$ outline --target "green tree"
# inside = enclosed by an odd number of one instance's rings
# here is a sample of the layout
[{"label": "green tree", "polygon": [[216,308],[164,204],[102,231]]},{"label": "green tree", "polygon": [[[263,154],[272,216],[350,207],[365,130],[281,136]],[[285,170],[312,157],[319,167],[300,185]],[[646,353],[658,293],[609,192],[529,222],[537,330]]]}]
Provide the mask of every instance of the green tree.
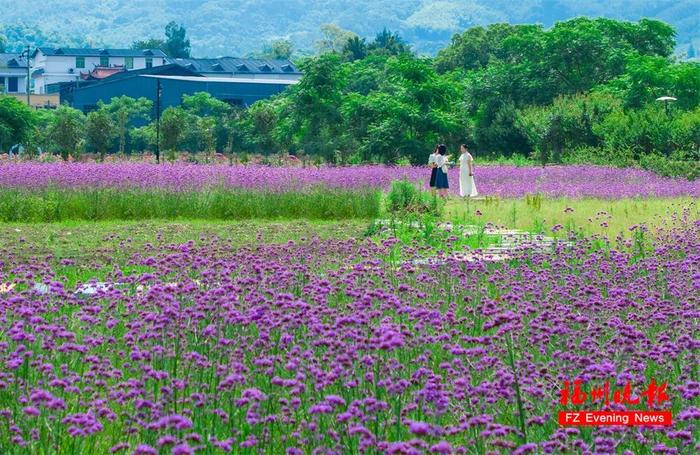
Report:
[{"label": "green tree", "polygon": [[166,44],[163,39],[155,38],[149,38],[147,39],[134,41],[131,46],[131,49],[143,50],[150,49],[159,49],[165,52],[167,48],[166,49]]},{"label": "green tree", "polygon": [[479,108],[476,114],[474,124],[474,138],[477,148],[487,155],[494,156],[511,156],[516,153],[527,155],[531,152],[532,148],[526,136],[518,127],[518,113],[514,103],[494,98],[486,101]]},{"label": "green tree", "polygon": [[188,112],[198,116],[205,116],[222,117],[228,114],[231,108],[229,104],[214,97],[207,92],[197,92],[192,95],[184,95],[183,98],[182,107]]},{"label": "green tree", "polygon": [[21,143],[26,143],[29,139],[37,120],[37,116],[32,109],[28,108],[25,104],[13,97],[7,96],[0,96],[0,150],[6,150],[16,144]]},{"label": "green tree", "polygon": [[119,140],[119,153],[124,153],[125,151],[129,127],[132,122],[137,119],[148,120],[150,117],[153,102],[148,99],[143,97],[137,99],[126,96],[119,96],[111,99],[109,103],[99,107],[105,109],[112,117],[117,132],[117,136]]},{"label": "green tree", "polygon": [[187,125],[187,113],[180,107],[172,107],[172,106],[165,109],[161,115],[160,124],[160,129],[162,148],[166,151],[176,151],[178,148],[185,129]]},{"label": "green tree", "polygon": [[151,151],[155,148],[157,135],[155,121],[143,126],[132,128],[129,131],[130,145],[132,150],[143,152],[146,151]]},{"label": "green tree", "polygon": [[559,93],[574,93],[590,90],[593,86],[611,80],[625,71],[627,56],[634,53],[652,56],[668,57],[673,52],[675,31],[669,26],[659,21],[643,19],[638,24],[601,18],[597,19],[579,18],[555,24],[553,28],[545,33],[543,52],[539,62],[551,71],[557,84],[561,87]]},{"label": "green tree", "polygon": [[293,51],[293,45],[291,41],[284,39],[276,39],[265,44],[260,55],[261,58],[277,60],[287,60],[291,58]]},{"label": "green tree", "polygon": [[182,106],[186,114],[186,121],[188,129],[185,135],[185,141],[191,151],[211,151],[225,147],[228,139],[228,130],[226,122],[231,110],[230,105],[215,98],[206,92],[198,92],[192,95],[184,95]]},{"label": "green tree", "polygon": [[346,76],[342,70],[340,58],[336,53],[329,53],[307,61],[300,66],[305,75],[301,81],[289,90],[293,111],[289,113],[293,124],[292,129],[297,131],[298,146],[308,153],[317,153],[330,160],[333,155],[342,132],[341,117],[339,108],[342,102],[342,96],[341,89],[345,82]]},{"label": "green tree", "polygon": [[198,140],[199,138],[198,150],[204,151],[206,153],[212,153],[216,151],[216,138],[217,118],[207,116],[205,117],[197,117],[195,125],[198,131]]},{"label": "green tree", "polygon": [[279,124],[280,120],[276,107],[272,102],[264,101],[258,101],[251,106],[246,112],[242,121],[242,127],[248,143],[261,152],[267,154],[274,153],[275,149],[279,146],[275,136],[275,131]]},{"label": "green tree", "polygon": [[116,130],[112,119],[108,112],[104,109],[99,109],[88,113],[86,121],[86,145],[99,154],[100,161],[104,161],[104,156],[109,149],[116,135]]},{"label": "green tree", "polygon": [[85,117],[82,112],[66,105],[61,105],[55,111],[49,129],[49,138],[51,142],[52,148],[58,151],[64,160],[68,159],[69,155],[77,155],[80,153],[79,146],[83,138],[85,126]]},{"label": "green tree", "polygon": [[398,33],[392,32],[385,28],[376,35],[374,40],[368,44],[368,53],[376,55],[392,55],[394,56],[406,53],[410,53],[410,46],[402,39]]},{"label": "green tree", "polygon": [[165,43],[164,50],[167,55],[173,58],[189,58],[191,50],[190,40],[186,35],[186,29],[182,26],[173,21],[172,21],[165,27],[165,34],[166,38]]},{"label": "green tree", "polygon": [[[425,151],[431,149],[438,142],[456,143],[468,135],[468,123],[459,108],[460,100],[463,88],[459,82],[436,74],[428,60],[418,59],[408,53],[398,57],[384,58],[381,73],[383,78],[376,89],[366,94],[350,93],[344,97],[341,111],[343,116],[345,145],[350,150],[360,152],[362,160],[391,161],[408,158],[413,162],[422,162],[425,158]],[[377,64],[371,60],[379,57],[371,57],[365,61],[355,62],[349,72],[354,76],[363,74],[363,68]]]},{"label": "green tree", "polygon": [[559,97],[549,106],[530,106],[520,110],[517,117],[517,126],[527,137],[531,146],[543,162],[553,161],[560,162],[563,157],[560,153],[566,151],[571,151],[584,147],[599,147],[603,145],[602,138],[593,131],[594,126],[599,124],[611,112],[622,109],[622,102],[605,93],[594,93]]},{"label": "green tree", "polygon": [[494,24],[487,27],[476,26],[470,28],[461,34],[455,34],[452,38],[450,45],[439,51],[435,59],[435,67],[440,73],[457,69],[472,70],[481,68],[496,60],[506,60],[508,56],[504,44],[505,38],[519,33],[529,35],[530,43],[534,41],[535,35],[540,35],[544,32],[541,26]]},{"label": "green tree", "polygon": [[366,57],[368,53],[368,47],[365,39],[355,36],[348,39],[342,49],[342,54],[346,61],[353,61],[362,59]]},{"label": "green tree", "polygon": [[0,53],[4,53],[5,52],[6,44],[7,41],[4,35],[2,34],[0,34]]},{"label": "green tree", "polygon": [[315,43],[315,46],[318,54],[333,53],[341,53],[346,42],[357,35],[334,24],[325,24],[321,26],[322,38]]},{"label": "green tree", "polygon": [[46,152],[52,149],[50,137],[50,127],[53,121],[55,114],[55,110],[49,109],[39,109],[34,112],[36,120],[33,130],[29,138],[26,149],[30,156],[35,156],[41,153]]},{"label": "green tree", "polygon": [[603,89],[623,98],[627,107],[637,109],[661,96],[671,95],[677,98],[677,106],[683,110],[693,109],[700,105],[700,76],[700,64],[696,62],[686,62],[674,63],[663,57],[634,55],[628,57],[626,72],[611,82]]}]

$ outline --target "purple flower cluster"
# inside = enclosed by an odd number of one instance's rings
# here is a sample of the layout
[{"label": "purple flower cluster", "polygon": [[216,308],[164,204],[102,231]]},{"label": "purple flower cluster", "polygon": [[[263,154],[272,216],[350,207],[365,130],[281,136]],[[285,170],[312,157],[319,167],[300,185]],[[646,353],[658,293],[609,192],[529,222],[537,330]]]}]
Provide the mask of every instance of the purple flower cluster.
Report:
[{"label": "purple flower cluster", "polygon": [[[659,232],[651,249],[642,254],[633,241],[621,239],[602,247],[603,239],[586,239],[564,246],[553,256],[523,250],[509,263],[464,263],[452,258],[442,265],[416,266],[412,262],[423,254],[420,247],[406,250],[407,262],[388,264],[394,242],[323,240],[253,245],[236,249],[224,241],[213,239],[179,245],[152,245],[129,261],[133,276],[115,268],[108,277],[111,283],[89,296],[76,295],[66,286],[51,285],[44,293],[30,287],[39,277],[47,284],[64,280],[52,272],[52,258],[27,258],[18,246],[1,246],[0,281],[12,280],[17,287],[0,295],[0,444],[3,452],[176,454],[260,451],[280,453],[610,453],[656,447],[672,453],[698,453],[698,320],[700,316],[700,222],[687,221],[685,230]],[[564,380],[582,379],[593,385],[609,381],[616,387],[630,381],[636,389],[648,384],[651,374],[657,382],[666,382],[675,424],[667,428],[594,428],[585,432],[556,425],[559,393]]]},{"label": "purple flower cluster", "polygon": [[[317,185],[350,189],[366,187],[388,188],[392,180],[405,178],[428,185],[429,169],[421,167],[399,167],[377,166],[302,168],[294,167],[238,166],[215,165],[120,163],[116,164],[38,163],[0,164],[0,187],[32,188],[50,186],[74,188],[79,187],[125,187],[158,188],[177,191],[198,190],[212,186],[278,191],[299,189]],[[680,196],[700,196],[700,181],[690,182],[686,180],[664,178],[650,172],[636,169],[623,169],[592,166],[555,166],[545,167],[482,166],[478,168],[476,176],[481,194],[505,197],[518,197],[539,192],[549,196],[616,198],[643,196],[671,197]],[[450,170],[451,190],[456,193],[458,186],[458,169],[454,168]]]}]

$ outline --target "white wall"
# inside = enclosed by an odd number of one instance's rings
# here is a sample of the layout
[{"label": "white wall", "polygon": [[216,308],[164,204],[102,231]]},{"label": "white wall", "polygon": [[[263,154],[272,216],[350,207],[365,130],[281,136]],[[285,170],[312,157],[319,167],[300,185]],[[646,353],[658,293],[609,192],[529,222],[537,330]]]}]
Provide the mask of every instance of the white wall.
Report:
[{"label": "white wall", "polygon": [[18,85],[17,87],[17,91],[11,93],[26,93],[26,71],[17,72],[11,71],[6,70],[8,69],[2,69],[0,72],[0,85],[3,87],[0,89],[0,93],[9,93],[9,77],[16,77]]},{"label": "white wall", "polygon": [[[86,56],[84,68],[76,68],[76,57],[63,55],[46,56],[39,50],[32,67],[32,71],[43,67],[44,73],[34,78],[34,93],[45,93],[46,85],[59,82],[70,82],[78,79],[81,72],[86,73],[94,69],[100,62],[100,57]],[[134,57],[133,61],[134,65],[132,69],[142,69],[146,67],[146,56],[141,57]],[[109,56],[109,65],[125,65],[125,57],[117,57]],[[164,59],[160,57],[152,57],[153,66],[159,66],[164,64]],[[72,68],[73,73],[69,72]]]}]

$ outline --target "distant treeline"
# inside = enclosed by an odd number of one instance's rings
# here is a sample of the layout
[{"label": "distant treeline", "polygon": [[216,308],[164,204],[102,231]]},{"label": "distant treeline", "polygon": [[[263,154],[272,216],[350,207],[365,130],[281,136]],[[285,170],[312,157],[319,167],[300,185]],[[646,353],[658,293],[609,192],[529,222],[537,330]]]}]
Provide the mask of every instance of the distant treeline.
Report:
[{"label": "distant treeline", "polygon": [[[624,165],[641,164],[666,174],[696,175],[700,152],[700,63],[673,61],[674,29],[658,20],[642,20],[636,23],[611,20],[578,18],[545,29],[538,25],[496,25],[472,28],[454,38],[435,58],[416,57],[399,35],[385,30],[369,41],[351,35],[343,43],[329,42],[325,53],[298,62],[305,74],[299,83],[275,97],[240,111],[201,93],[185,99],[182,106],[164,110],[161,122],[161,150],[170,150],[305,154],[338,163],[424,161],[437,142],[445,142],[451,149],[466,141],[481,158],[524,156],[542,162],[583,162]],[[0,106],[0,145],[5,149],[15,142],[38,142],[43,149],[69,154],[81,148],[106,153],[117,150],[128,152],[152,149],[155,144],[155,124],[133,129],[128,126],[138,117],[154,119],[152,105],[146,100],[121,99],[116,99],[87,116],[64,106],[53,112],[25,112],[26,120],[12,125],[12,119],[20,115]],[[677,101],[655,101],[662,96],[673,96]]]}]

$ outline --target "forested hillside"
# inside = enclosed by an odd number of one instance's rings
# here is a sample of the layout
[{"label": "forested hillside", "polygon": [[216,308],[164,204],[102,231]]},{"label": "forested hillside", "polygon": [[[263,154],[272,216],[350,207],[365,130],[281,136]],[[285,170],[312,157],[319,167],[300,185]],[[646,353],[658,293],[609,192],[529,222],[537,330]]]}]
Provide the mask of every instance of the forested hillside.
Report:
[{"label": "forested hillside", "polygon": [[263,42],[286,38],[292,42],[298,54],[314,53],[316,41],[322,38],[321,26],[330,22],[368,38],[385,27],[399,33],[420,53],[434,54],[448,43],[452,35],[472,26],[499,22],[522,23],[540,23],[546,26],[580,15],[601,16],[617,19],[637,20],[643,17],[659,19],[671,24],[678,32],[679,53],[683,53],[694,39],[696,49],[700,48],[700,2],[696,0],[592,0],[583,2],[576,0],[449,0],[439,1],[417,0],[331,0],[309,2],[301,0],[151,0],[140,2],[121,0],[92,1],[88,0],[0,0],[0,22],[12,50],[29,42],[34,45],[76,45],[87,44],[119,47],[128,46],[136,39],[160,38],[165,25],[173,20],[185,25],[191,38],[193,54],[197,56],[243,55],[259,51]]}]

